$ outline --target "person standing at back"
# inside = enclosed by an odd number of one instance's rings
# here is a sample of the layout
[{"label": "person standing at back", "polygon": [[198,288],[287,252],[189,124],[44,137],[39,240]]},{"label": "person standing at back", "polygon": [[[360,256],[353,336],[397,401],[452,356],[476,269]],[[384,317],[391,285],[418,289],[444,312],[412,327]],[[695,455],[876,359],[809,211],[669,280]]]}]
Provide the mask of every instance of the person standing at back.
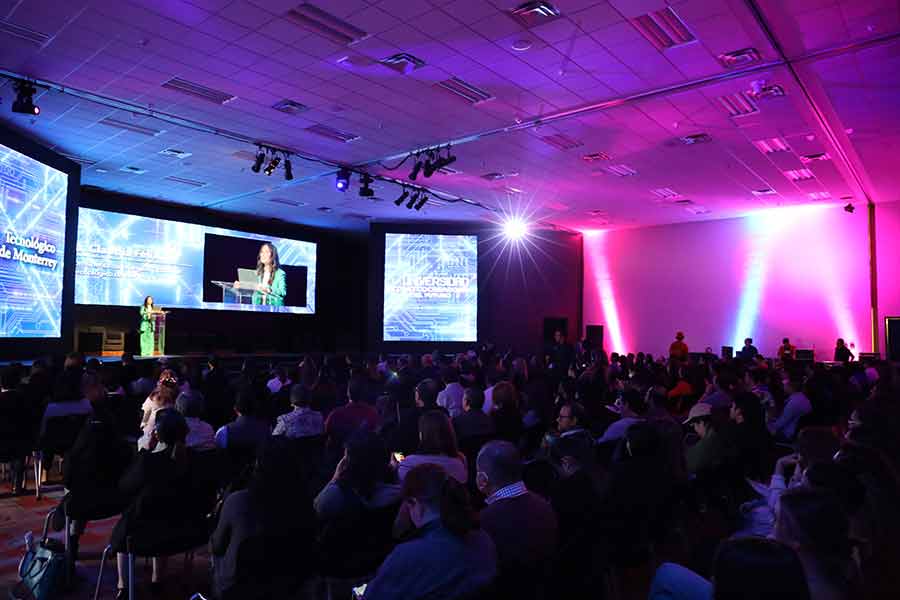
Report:
[{"label": "person standing at back", "polygon": [[786,337],[782,339],[782,344],[779,348],[777,352],[777,356],[779,360],[794,359],[796,354],[796,347],[790,343],[790,339]]},{"label": "person standing at back", "polygon": [[836,342],[836,347],[834,353],[834,361],[844,363],[852,361],[855,357],[854,353],[847,347],[844,338],[838,338]]},{"label": "person standing at back", "polygon": [[688,345],[684,342],[685,334],[680,331],[676,333],[675,340],[671,345],[670,343],[669,354],[670,359],[681,362],[686,362],[688,358],[689,352]]}]

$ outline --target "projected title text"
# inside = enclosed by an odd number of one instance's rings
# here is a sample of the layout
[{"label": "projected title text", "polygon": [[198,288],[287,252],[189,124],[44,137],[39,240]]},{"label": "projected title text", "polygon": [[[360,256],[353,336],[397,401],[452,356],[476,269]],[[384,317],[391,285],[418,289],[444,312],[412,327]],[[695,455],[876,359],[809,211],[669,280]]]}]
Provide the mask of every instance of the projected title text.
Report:
[{"label": "projected title text", "polygon": [[5,231],[3,241],[0,245],[0,260],[6,260],[15,261],[36,266],[50,270],[55,270],[59,262],[57,258],[57,246],[51,242],[33,235],[29,237],[20,236],[10,231]]}]

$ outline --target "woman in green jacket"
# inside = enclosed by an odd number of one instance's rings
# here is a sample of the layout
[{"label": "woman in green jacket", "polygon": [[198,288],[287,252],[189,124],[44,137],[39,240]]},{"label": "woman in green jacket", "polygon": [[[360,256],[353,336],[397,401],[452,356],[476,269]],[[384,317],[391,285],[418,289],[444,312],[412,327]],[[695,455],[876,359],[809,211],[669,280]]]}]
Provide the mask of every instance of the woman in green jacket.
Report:
[{"label": "woman in green jacket", "polygon": [[143,304],[140,309],[140,324],[139,328],[140,336],[140,352],[141,356],[152,356],[154,351],[154,340],[155,334],[153,313],[158,312],[154,305],[152,296],[147,296]]},{"label": "woman in green jacket", "polygon": [[280,265],[277,249],[272,243],[266,242],[260,247],[257,264],[257,275],[258,279],[257,288],[252,297],[253,305],[283,306],[286,293],[286,276]]}]

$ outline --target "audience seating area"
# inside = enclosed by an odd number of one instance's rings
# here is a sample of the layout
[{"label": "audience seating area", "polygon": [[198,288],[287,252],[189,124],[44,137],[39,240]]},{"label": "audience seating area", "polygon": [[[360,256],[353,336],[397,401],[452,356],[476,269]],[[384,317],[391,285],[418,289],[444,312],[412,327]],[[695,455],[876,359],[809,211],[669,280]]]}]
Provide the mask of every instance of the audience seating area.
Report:
[{"label": "audience seating area", "polygon": [[307,355],[288,360],[221,358],[100,362],[77,354],[4,367],[0,395],[0,586],[15,590],[26,531],[39,538],[44,524],[65,549],[67,567],[58,587],[66,598],[307,598],[318,600],[446,598],[589,599],[740,598],[883,599],[899,597],[891,569],[900,557],[900,414],[897,366],[883,362],[828,364],[782,359],[622,355],[586,351],[557,342],[544,356],[497,352],[487,346],[454,356],[363,356]]}]

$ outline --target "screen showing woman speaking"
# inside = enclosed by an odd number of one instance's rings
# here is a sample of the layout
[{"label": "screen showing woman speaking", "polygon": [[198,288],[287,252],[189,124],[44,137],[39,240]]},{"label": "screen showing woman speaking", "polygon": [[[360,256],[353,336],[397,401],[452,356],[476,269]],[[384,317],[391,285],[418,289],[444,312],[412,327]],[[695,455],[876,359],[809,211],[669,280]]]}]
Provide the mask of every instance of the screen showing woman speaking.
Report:
[{"label": "screen showing woman speaking", "polygon": [[316,243],[280,238],[207,226],[91,209],[80,208],[76,252],[75,302],[81,304],[139,306],[148,295],[153,297],[156,305],[168,308],[191,308],[301,313],[315,313]]}]

